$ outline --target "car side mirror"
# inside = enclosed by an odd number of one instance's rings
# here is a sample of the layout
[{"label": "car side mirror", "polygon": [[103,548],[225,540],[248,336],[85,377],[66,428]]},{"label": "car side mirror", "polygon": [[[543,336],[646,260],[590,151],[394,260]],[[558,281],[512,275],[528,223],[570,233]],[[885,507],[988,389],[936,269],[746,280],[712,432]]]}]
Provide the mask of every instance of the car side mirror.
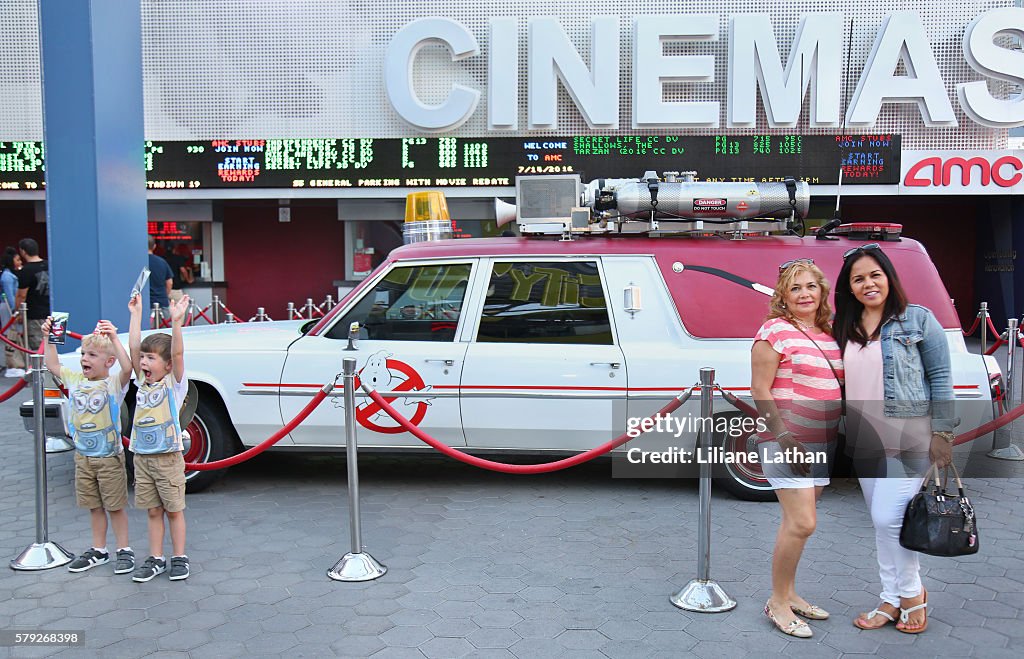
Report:
[{"label": "car side mirror", "polygon": [[303,335],[307,334],[319,321],[319,319],[312,319],[302,323],[299,327],[299,334]]}]

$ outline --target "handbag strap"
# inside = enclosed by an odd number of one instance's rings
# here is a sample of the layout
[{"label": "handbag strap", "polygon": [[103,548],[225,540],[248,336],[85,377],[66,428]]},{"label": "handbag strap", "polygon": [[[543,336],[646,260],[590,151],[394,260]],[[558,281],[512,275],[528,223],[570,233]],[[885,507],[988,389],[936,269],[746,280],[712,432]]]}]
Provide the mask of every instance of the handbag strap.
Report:
[{"label": "handbag strap", "polygon": [[843,380],[839,376],[831,361],[825,352],[817,342],[805,331],[799,326],[799,324],[790,320],[789,322],[809,340],[811,341],[823,356],[828,364],[833,373],[833,374],[839,385],[844,398],[845,398],[845,385]]}]

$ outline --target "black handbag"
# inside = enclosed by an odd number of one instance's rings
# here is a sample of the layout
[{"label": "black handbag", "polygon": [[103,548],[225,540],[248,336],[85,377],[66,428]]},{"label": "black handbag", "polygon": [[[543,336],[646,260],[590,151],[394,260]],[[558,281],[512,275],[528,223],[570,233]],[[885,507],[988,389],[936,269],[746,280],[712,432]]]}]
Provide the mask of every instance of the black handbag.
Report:
[{"label": "black handbag", "polygon": [[947,491],[948,469],[943,482],[940,483],[938,468],[934,466],[929,471],[929,476],[934,475],[933,486],[927,477],[921,489],[910,501],[905,512],[899,540],[902,547],[934,556],[959,556],[977,553],[979,549],[978,532],[974,509],[965,493],[956,467],[951,464],[959,493],[951,495]]}]

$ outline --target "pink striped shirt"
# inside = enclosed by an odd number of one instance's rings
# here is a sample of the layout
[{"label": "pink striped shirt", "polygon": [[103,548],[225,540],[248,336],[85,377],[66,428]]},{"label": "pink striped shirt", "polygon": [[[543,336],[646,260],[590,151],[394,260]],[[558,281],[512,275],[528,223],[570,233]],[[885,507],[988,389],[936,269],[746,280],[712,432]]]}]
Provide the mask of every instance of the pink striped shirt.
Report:
[{"label": "pink striped shirt", "polygon": [[[841,382],[835,377],[845,378],[841,353],[835,340],[828,333],[808,331],[807,336],[784,318],[775,318],[765,322],[755,336],[755,340],[765,340],[782,357],[770,390],[785,426],[795,434],[798,441],[816,443],[831,441],[835,438],[841,413],[840,401],[842,397]],[[771,433],[762,433],[760,440],[773,440]]]}]

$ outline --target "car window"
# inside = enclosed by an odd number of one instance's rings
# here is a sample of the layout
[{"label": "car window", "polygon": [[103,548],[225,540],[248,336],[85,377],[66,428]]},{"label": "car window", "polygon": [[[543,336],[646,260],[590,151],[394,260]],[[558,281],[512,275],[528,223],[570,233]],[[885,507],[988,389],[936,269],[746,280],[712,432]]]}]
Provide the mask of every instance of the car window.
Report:
[{"label": "car window", "polygon": [[327,338],[345,339],[352,321],[360,324],[360,338],[376,340],[453,342],[462,307],[471,269],[469,264],[434,265],[395,267],[360,299],[326,334]]},{"label": "car window", "polygon": [[478,342],[530,342],[560,344],[613,344],[612,335],[607,307],[596,262],[545,262],[494,263],[477,335]]}]

